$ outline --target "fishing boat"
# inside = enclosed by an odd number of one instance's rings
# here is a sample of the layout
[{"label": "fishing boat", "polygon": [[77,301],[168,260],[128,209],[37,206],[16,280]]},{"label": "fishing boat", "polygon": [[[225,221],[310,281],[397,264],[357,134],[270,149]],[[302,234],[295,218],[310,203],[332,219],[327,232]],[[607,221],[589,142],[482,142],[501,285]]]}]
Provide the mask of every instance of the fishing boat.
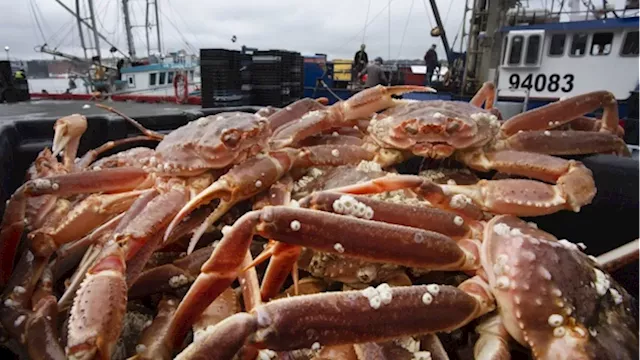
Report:
[{"label": "fishing boat", "polygon": [[[96,18],[92,0],[77,0],[75,10],[56,0],[77,22],[80,45],[84,53],[84,58],[66,53],[56,48],[50,48],[46,44],[36,47],[36,51],[67,59],[88,69],[86,72],[73,71],[65,76],[82,81],[85,91],[79,89],[71,93],[69,88],[66,93],[33,93],[32,98],[58,99],[66,98],[78,100],[93,99],[98,92],[101,97],[107,96],[113,100],[143,100],[151,102],[187,102],[190,96],[197,95],[200,87],[198,58],[185,50],[163,53],[160,35],[159,14],[157,1],[148,1],[145,16],[146,21],[145,28],[147,51],[147,56],[137,56],[132,30],[135,26],[131,24],[128,1],[123,1],[122,13],[124,20],[128,48],[126,52],[118,48],[96,29]],[[111,46],[111,57],[105,57],[100,53],[101,41]],[[153,50],[151,39],[154,35],[158,43]]]},{"label": "fishing boat", "polygon": [[[437,94],[408,93],[404,98],[419,99],[469,100],[484,81],[492,81],[497,84],[498,105],[506,116],[554,102],[562,98],[604,89],[611,91],[618,101],[620,117],[626,119],[638,119],[638,31],[639,23],[637,2],[629,2],[624,9],[598,8],[590,2],[581,5],[579,1],[567,1],[568,9],[556,4],[547,9],[533,9],[524,7],[518,2],[472,2],[465,7],[471,11],[469,33],[461,35],[468,40],[467,49],[456,52],[450,47],[435,2],[431,1],[432,9],[438,25],[430,34],[441,39],[447,54],[449,74],[432,86],[439,90]],[[323,63],[322,56],[312,55],[305,62],[305,96],[323,96],[335,101],[348,98],[357,91],[332,86],[331,62]],[[405,71],[414,77],[424,74],[425,68],[410,64]]]}]

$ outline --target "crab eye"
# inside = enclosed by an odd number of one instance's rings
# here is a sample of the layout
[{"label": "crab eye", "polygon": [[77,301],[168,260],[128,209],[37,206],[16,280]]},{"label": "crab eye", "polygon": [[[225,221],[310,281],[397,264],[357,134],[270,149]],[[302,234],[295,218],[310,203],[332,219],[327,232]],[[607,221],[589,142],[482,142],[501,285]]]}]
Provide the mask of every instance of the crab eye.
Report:
[{"label": "crab eye", "polygon": [[458,121],[454,121],[452,122],[448,122],[446,126],[446,130],[448,133],[452,133],[460,129],[460,125]]},{"label": "crab eye", "polygon": [[238,144],[241,138],[241,135],[238,130],[234,129],[232,129],[224,132],[221,136],[221,140],[224,145],[228,148],[230,149],[234,149]]},{"label": "crab eye", "polygon": [[405,127],[405,131],[410,134],[414,135],[418,133],[418,130],[414,127],[409,125]]}]

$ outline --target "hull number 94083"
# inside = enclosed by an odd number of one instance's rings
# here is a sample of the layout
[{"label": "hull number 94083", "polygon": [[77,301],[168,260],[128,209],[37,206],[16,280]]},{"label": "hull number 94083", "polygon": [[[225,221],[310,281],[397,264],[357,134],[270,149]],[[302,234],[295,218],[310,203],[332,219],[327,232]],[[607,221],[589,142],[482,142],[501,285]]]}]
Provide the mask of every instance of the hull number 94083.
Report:
[{"label": "hull number 94083", "polygon": [[534,76],[533,74],[528,74],[523,78],[521,78],[520,74],[512,74],[509,78],[509,83],[512,89],[516,90],[521,88],[530,90],[533,89],[538,92],[548,91],[549,92],[556,92],[560,91],[566,93],[571,92],[574,87],[574,74],[568,74],[563,75],[555,74],[548,75],[546,74],[538,74]]}]

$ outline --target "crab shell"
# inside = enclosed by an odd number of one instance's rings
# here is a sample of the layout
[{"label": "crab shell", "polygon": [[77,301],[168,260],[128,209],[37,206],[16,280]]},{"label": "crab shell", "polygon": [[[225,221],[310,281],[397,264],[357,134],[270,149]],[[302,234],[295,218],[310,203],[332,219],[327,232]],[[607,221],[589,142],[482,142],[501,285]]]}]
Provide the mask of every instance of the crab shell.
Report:
[{"label": "crab shell", "polygon": [[391,108],[375,116],[369,124],[368,132],[374,142],[381,147],[409,151],[416,155],[434,158],[442,158],[450,156],[454,150],[480,147],[488,143],[499,131],[500,125],[496,116],[489,111],[477,107],[465,102],[439,101],[430,101],[409,102],[401,106]]},{"label": "crab shell", "polygon": [[491,220],[486,226],[482,252],[482,265],[496,300],[505,328],[514,339],[531,349],[537,359],[638,359],[637,307],[632,297],[606,273],[599,269],[595,261],[580,251],[578,246],[566,240],[558,240],[551,235],[536,228],[513,216],[500,216]]},{"label": "crab shell", "polygon": [[185,176],[195,175],[210,169],[221,169],[240,162],[260,152],[266,147],[267,141],[271,134],[267,119],[259,115],[242,112],[226,112],[201,118],[191,122],[175,130],[166,136],[157,146],[155,156],[150,159],[150,165],[155,166],[158,172],[170,175]]}]

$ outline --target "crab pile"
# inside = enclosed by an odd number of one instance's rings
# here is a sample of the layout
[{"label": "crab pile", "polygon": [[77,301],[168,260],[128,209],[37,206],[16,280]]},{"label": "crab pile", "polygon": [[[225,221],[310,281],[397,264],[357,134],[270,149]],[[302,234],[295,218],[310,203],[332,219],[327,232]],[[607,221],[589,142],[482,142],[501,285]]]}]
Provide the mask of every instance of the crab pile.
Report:
[{"label": "crab pile", "polygon": [[[558,238],[519,218],[579,210],[590,203],[597,192],[591,171],[578,161],[555,156],[596,153],[628,154],[618,122],[616,101],[608,91],[595,92],[563,100],[504,120],[494,106],[494,86],[488,82],[469,103],[449,101],[413,101],[393,99],[392,95],[433,89],[418,86],[374,87],[329,107],[325,102],[305,98],[282,109],[266,108],[254,113],[226,112],[198,119],[167,134],[157,133],[120,114],[142,131],[141,136],[109,142],[76,159],[79,141],[87,126],[86,118],[75,114],[56,121],[52,150],[44,148],[30,168],[25,182],[8,201],[0,231],[1,336],[5,347],[24,358],[39,359],[270,359],[507,359],[518,353],[538,359],[632,359],[638,357],[637,308],[632,297],[606,273],[610,264],[637,259],[637,250],[626,246],[625,255],[604,261],[585,254],[583,245]],[[464,169],[439,168],[401,175],[397,166],[417,157],[462,165]],[[107,156],[108,151],[140,140],[157,141],[155,148],[135,147]],[[601,119],[582,116],[602,107]],[[497,172],[496,177],[481,179],[478,174]]]}]

